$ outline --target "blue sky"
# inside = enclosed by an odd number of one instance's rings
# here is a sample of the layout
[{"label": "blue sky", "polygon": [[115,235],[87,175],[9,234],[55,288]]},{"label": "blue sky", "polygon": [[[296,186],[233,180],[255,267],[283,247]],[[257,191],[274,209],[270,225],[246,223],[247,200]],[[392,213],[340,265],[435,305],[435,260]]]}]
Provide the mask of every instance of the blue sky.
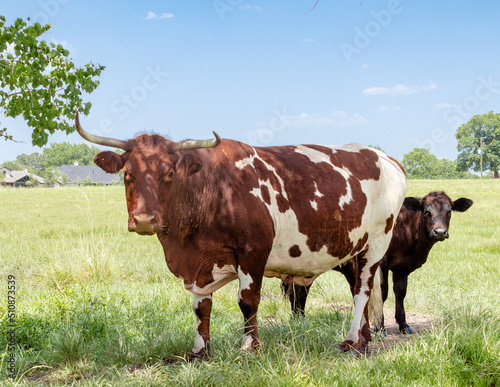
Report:
[{"label": "blue sky", "polygon": [[[478,2],[459,0],[448,2],[349,0],[321,0],[311,12],[316,0],[288,1],[221,0],[209,1],[143,1],[139,2],[55,0],[24,1],[0,0],[0,13],[6,16],[8,25],[20,17],[53,25],[43,39],[63,44],[77,65],[82,65],[91,61],[106,66],[99,89],[84,98],[93,104],[90,115],[81,119],[84,128],[97,134],[124,139],[133,138],[138,132],[149,131],[168,135],[175,140],[210,137],[213,129],[222,136],[258,146],[309,143],[336,145],[352,142],[379,146],[392,156],[400,159],[415,147],[428,147],[437,157],[457,158],[455,130],[474,115],[492,111],[499,112],[500,94],[500,2],[491,0]],[[22,144],[0,141],[0,162],[14,159],[20,153],[41,152],[40,148],[31,146],[31,132],[22,119],[4,119],[0,114],[0,120]],[[51,141],[82,142],[77,134],[50,136]]]}]

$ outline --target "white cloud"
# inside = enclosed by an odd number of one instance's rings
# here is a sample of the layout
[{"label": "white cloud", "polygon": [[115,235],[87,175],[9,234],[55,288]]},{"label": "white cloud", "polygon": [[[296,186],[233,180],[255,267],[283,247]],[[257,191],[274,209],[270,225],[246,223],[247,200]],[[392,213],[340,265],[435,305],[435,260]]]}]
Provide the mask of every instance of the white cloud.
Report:
[{"label": "white cloud", "polygon": [[305,38],[300,40],[302,41],[300,42],[311,43],[316,42],[316,39],[312,38]]},{"label": "white cloud", "polygon": [[374,109],[375,111],[382,112],[397,112],[402,111],[401,107],[397,106],[390,106],[382,105],[375,108]]},{"label": "white cloud", "polygon": [[5,59],[8,57],[6,56],[10,54],[15,56],[15,49],[14,51],[15,44],[13,43],[7,43],[7,46],[5,50],[1,52],[0,53],[0,58]]},{"label": "white cloud", "polygon": [[342,126],[342,127],[365,124],[367,119],[357,112],[350,115],[344,111],[336,110],[325,115],[321,115],[316,113],[311,114],[303,113],[296,115],[286,116],[286,120],[288,121],[290,126],[298,127],[321,126]]},{"label": "white cloud", "polygon": [[391,95],[395,96],[400,95],[416,94],[431,91],[437,89],[437,87],[433,82],[425,86],[418,85],[414,86],[409,86],[401,84],[397,84],[391,87],[374,87],[363,90],[363,94],[372,95]]},{"label": "white cloud", "polygon": [[151,11],[148,11],[148,13],[146,17],[144,17],[145,20],[160,19],[174,18],[175,15],[171,13],[163,13],[159,15]]}]

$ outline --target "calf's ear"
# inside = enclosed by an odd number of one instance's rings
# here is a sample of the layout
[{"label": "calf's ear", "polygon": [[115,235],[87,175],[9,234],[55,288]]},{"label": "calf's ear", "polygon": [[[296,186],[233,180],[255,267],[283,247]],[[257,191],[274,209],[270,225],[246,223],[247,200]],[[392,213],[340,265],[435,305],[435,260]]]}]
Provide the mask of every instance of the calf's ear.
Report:
[{"label": "calf's ear", "polygon": [[467,198],[460,198],[456,200],[455,200],[452,205],[452,210],[454,211],[463,212],[465,211],[472,206],[473,202],[473,201]]},{"label": "calf's ear", "polygon": [[404,199],[403,206],[405,207],[409,210],[415,212],[420,211],[423,209],[420,203],[420,200],[414,197],[407,197]]},{"label": "calf's ear", "polygon": [[114,152],[110,151],[104,151],[97,154],[94,158],[95,164],[105,171],[109,173],[116,173],[120,171],[123,167],[123,160],[119,155]]}]

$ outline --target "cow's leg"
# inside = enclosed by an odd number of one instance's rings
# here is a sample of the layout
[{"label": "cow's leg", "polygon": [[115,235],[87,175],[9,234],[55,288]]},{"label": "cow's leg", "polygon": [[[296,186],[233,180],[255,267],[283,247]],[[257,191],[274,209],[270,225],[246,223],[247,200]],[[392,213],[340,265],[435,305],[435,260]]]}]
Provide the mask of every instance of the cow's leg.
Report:
[{"label": "cow's leg", "polygon": [[362,352],[371,338],[368,316],[368,303],[373,285],[374,278],[377,270],[379,261],[369,258],[374,255],[369,252],[365,254],[361,253],[356,257],[357,263],[357,272],[356,285],[354,291],[354,314],[352,324],[344,342],[340,346],[341,351],[347,351]]},{"label": "cow's leg", "polygon": [[256,350],[260,346],[257,325],[257,313],[260,300],[260,294],[262,282],[262,274],[259,274],[248,272],[239,265],[238,270],[239,286],[238,303],[244,317],[244,333],[241,350],[243,351],[252,352]]},{"label": "cow's leg", "polygon": [[305,313],[305,306],[309,290],[311,285],[307,286],[302,286],[294,284],[288,284],[284,281],[281,286],[289,300],[291,305],[291,309],[293,313],[293,316],[304,317]]},{"label": "cow's leg", "polygon": [[208,353],[209,349],[210,333],[210,317],[212,305],[212,295],[201,296],[193,293],[193,309],[197,317],[197,332],[193,348],[190,354],[188,354],[188,361],[191,361],[195,359],[202,358]]},{"label": "cow's leg", "polygon": [[406,318],[404,304],[404,299],[406,295],[407,290],[407,286],[408,276],[401,276],[393,272],[393,288],[395,295],[395,301],[396,305],[395,310],[395,319],[399,326],[400,333],[410,334],[414,333],[413,331],[406,322]]}]

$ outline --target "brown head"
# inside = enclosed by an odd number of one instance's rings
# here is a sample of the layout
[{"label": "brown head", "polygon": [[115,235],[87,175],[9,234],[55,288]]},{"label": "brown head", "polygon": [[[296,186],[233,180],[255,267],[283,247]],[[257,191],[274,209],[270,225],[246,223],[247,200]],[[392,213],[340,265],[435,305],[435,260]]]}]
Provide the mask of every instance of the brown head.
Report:
[{"label": "brown head", "polygon": [[126,151],[120,155],[111,151],[104,151],[97,154],[94,158],[94,162],[107,173],[116,173],[123,169],[127,204],[129,215],[128,230],[143,235],[152,235],[163,231],[165,227],[163,223],[163,216],[166,212],[171,185],[177,176],[183,176],[196,173],[203,167],[201,163],[194,155],[181,151],[192,149],[207,148],[219,145],[222,139],[214,132],[215,139],[207,140],[189,140],[182,142],[174,142],[160,135],[141,135],[131,140],[125,141],[92,135],[82,129],[77,112],[75,120],[77,130],[82,137],[91,142],[124,150]]},{"label": "brown head", "polygon": [[452,211],[464,212],[473,204],[472,200],[465,198],[460,198],[453,201],[442,191],[436,191],[428,194],[422,198],[407,197],[404,201],[403,206],[412,211],[421,213],[421,223],[424,228],[420,230],[434,241],[441,241],[449,237],[449,228]]}]

